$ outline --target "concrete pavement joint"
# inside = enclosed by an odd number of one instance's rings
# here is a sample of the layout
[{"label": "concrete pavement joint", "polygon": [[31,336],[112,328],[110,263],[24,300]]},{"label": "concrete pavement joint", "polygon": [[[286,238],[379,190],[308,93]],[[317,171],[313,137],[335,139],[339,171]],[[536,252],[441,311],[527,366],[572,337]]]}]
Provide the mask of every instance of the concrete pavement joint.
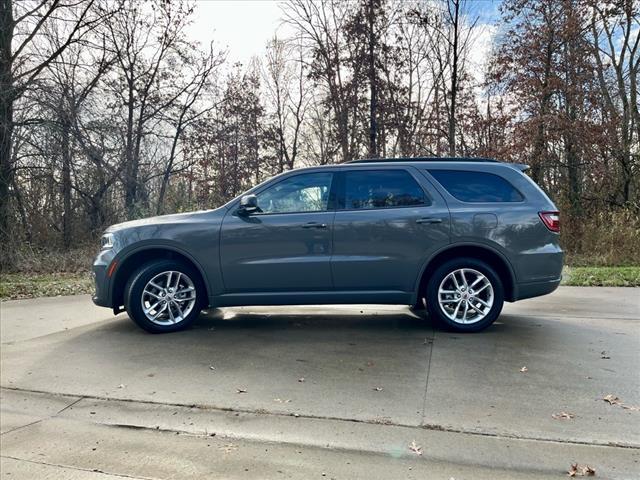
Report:
[{"label": "concrete pavement joint", "polygon": [[63,408],[55,414],[50,417],[53,417],[59,415],[68,409],[72,407],[81,401],[86,397],[82,396],[79,398],[78,398],[72,402],[68,405]]},{"label": "concrete pavement joint", "polygon": [[[100,396],[59,393],[2,386],[0,388],[20,392],[60,396],[83,397],[73,403],[77,403],[82,400],[96,400],[110,402],[120,402],[133,404],[195,409],[197,410],[249,414],[287,418],[292,417],[301,419],[320,420],[327,420],[350,423],[385,426],[391,426],[462,434],[508,440],[519,440],[559,444],[631,449],[632,450],[640,450],[640,445],[615,442],[569,440],[548,437],[530,436],[522,436],[506,433],[498,433],[484,432],[433,424],[425,424],[415,425],[404,423],[387,423],[383,424],[374,420],[352,419],[328,416],[323,416],[300,414],[296,417],[292,414],[286,414],[259,409],[255,410],[192,404],[153,402],[155,401],[104,397]],[[140,425],[126,424],[100,424],[126,428],[155,431],[162,430],[157,428]],[[35,424],[44,420],[57,417],[59,413],[31,423]],[[188,433],[194,436],[207,436],[204,432],[202,435]],[[181,432],[180,430],[165,429],[166,431]],[[25,425],[18,428],[24,428],[29,425]]]},{"label": "concrete pavement joint", "polygon": [[0,457],[17,461],[46,466],[71,470],[95,473],[116,478],[125,478],[137,480],[161,480],[153,477],[143,477],[112,473],[103,471],[98,469],[88,469],[75,466],[58,464],[38,461],[15,457],[13,456],[1,455]]},{"label": "concrete pavement joint", "polygon": [[[27,424],[18,426],[10,430],[0,433],[0,436],[3,435],[14,432],[18,430],[26,428],[39,423],[45,420],[53,418],[59,415],[68,409],[72,407],[84,399],[84,397],[79,397],[54,414],[46,416],[35,421]],[[20,390],[4,387],[0,387],[1,388],[5,388],[9,390],[15,390],[20,391]],[[60,396],[66,396],[65,394]],[[48,393],[46,392],[40,392],[43,393]]]},{"label": "concrete pavement joint", "polygon": [[422,410],[420,420],[420,427],[424,426],[424,420],[426,407],[428,386],[429,378],[431,367],[432,361],[433,351],[435,347],[435,339],[436,333],[434,329],[431,340],[431,344],[429,349],[427,371],[423,401]]},{"label": "concrete pavement joint", "polygon": [[0,433],[0,437],[1,436],[26,428],[39,423],[46,419],[52,417],[45,417],[47,418],[42,418],[24,425],[21,425],[9,430]]}]

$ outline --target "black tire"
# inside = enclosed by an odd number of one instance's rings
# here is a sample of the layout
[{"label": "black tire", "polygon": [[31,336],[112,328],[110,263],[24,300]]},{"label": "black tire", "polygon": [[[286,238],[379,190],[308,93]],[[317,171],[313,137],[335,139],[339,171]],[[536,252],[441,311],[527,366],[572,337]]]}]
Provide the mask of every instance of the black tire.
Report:
[{"label": "black tire", "polygon": [[[147,263],[141,267],[130,276],[124,290],[124,305],[129,316],[138,326],[151,333],[167,333],[185,329],[199,316],[200,312],[206,305],[206,291],[199,274],[193,267],[182,262],[174,260],[159,259]],[[144,289],[148,282],[161,273],[170,271],[177,272],[187,276],[193,283],[195,290],[195,303],[190,311],[182,320],[166,325],[161,325],[150,320],[144,312],[142,304],[142,297]]]},{"label": "black tire", "polygon": [[[504,304],[504,290],[503,283],[492,267],[485,262],[474,258],[462,257],[450,260],[437,267],[428,280],[425,293],[426,305],[429,316],[446,329],[458,332],[478,332],[490,326],[499,316]],[[444,279],[450,274],[458,269],[470,269],[481,273],[490,282],[493,293],[493,303],[491,307],[483,318],[473,323],[460,323],[449,318],[443,310],[438,297],[439,288]]]}]

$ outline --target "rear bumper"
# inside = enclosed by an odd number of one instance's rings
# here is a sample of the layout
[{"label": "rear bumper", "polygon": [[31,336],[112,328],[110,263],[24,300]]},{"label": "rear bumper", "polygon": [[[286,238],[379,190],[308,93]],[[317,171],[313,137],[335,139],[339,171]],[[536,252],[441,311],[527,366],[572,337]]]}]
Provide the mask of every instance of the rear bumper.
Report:
[{"label": "rear bumper", "polygon": [[521,283],[517,284],[514,297],[514,301],[541,296],[551,293],[557,289],[561,282],[562,276],[558,278],[541,282]]}]

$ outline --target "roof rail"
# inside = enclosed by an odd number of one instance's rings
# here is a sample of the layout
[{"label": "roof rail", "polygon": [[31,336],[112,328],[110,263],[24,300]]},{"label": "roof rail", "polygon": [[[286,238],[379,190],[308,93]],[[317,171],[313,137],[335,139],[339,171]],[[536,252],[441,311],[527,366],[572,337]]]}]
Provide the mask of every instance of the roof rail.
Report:
[{"label": "roof rail", "polygon": [[346,162],[344,163],[365,163],[388,162],[484,162],[501,163],[497,160],[488,158],[454,157],[401,157],[399,158],[383,158],[363,159],[359,159]]}]

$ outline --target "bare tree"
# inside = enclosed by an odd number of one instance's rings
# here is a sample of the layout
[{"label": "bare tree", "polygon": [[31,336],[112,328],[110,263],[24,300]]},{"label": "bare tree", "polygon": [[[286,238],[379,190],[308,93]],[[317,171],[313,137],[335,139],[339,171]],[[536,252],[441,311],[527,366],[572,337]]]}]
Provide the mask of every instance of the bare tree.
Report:
[{"label": "bare tree", "polygon": [[275,133],[277,141],[276,154],[278,172],[293,168],[299,152],[300,135],[308,100],[308,92],[304,85],[305,78],[302,46],[293,40],[286,41],[274,36],[267,46],[263,71],[263,77],[265,81],[266,96],[273,108],[275,119]]},{"label": "bare tree", "polygon": [[[77,42],[88,32],[108,17],[110,13],[100,8],[94,8],[95,0],[74,1],[55,0],[49,1],[43,0],[18,2],[15,6],[11,0],[1,0],[0,6],[0,244],[7,245],[10,217],[10,201],[9,190],[13,180],[12,151],[14,123],[14,105],[36,81],[44,69],[60,56],[70,45]],[[65,25],[65,34],[61,42],[54,45],[43,35],[44,27],[52,22],[59,22]]]}]

